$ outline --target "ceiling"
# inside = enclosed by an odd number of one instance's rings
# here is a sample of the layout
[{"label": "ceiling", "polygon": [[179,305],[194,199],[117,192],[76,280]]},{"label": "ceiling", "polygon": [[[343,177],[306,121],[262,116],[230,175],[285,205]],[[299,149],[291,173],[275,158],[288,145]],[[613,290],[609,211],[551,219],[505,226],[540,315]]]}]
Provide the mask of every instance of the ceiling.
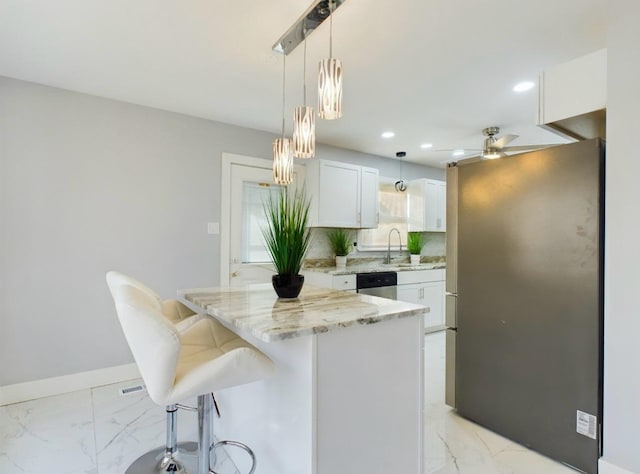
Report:
[{"label": "ceiling", "polygon": [[[399,0],[348,0],[334,14],[333,54],[344,62],[343,119],[316,123],[319,142],[392,158],[399,149],[407,152],[406,160],[439,167],[451,154],[434,149],[479,148],[482,142],[481,128],[496,125],[504,132],[521,135],[512,145],[564,142],[559,137],[535,126],[536,89],[517,94],[511,88],[521,80],[535,81],[542,70],[606,46],[606,0]],[[282,57],[270,48],[310,5],[311,0],[0,0],[0,75],[277,133],[281,123]],[[328,55],[328,26],[325,21],[308,39],[308,102],[315,103],[317,61]],[[287,56],[287,131],[290,135],[292,108],[302,103],[302,46]],[[395,138],[382,139],[381,132],[394,130]],[[432,151],[420,149],[421,143],[433,143]]]}]

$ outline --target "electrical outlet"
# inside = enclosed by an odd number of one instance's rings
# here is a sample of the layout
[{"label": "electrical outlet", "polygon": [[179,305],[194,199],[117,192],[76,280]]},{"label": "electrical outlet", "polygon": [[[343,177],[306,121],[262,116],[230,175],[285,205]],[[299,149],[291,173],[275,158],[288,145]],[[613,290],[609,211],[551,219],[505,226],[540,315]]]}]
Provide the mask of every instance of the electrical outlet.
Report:
[{"label": "electrical outlet", "polygon": [[218,222],[209,222],[207,225],[207,230],[208,234],[212,235],[216,235],[220,233],[219,224]]}]

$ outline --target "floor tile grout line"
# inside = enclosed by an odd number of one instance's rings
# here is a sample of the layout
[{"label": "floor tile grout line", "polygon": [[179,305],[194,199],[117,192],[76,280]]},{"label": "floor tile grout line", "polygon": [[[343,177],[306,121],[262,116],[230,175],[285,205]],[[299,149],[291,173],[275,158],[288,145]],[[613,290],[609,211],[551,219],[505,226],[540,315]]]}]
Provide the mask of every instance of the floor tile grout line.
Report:
[{"label": "floor tile grout line", "polygon": [[92,422],[94,442],[95,460],[96,474],[99,474],[100,469],[98,459],[98,451],[96,427],[95,405],[94,394],[94,390],[93,386],[90,390],[91,403],[92,415]]}]

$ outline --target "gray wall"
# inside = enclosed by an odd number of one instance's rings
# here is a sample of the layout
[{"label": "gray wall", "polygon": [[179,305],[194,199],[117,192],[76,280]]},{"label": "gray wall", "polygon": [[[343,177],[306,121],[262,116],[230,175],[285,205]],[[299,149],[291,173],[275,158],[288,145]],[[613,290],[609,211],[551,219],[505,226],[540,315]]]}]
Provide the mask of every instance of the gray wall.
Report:
[{"label": "gray wall", "polygon": [[[0,364],[0,386],[128,363],[132,360],[118,324],[104,278],[107,270],[116,269],[141,279],[167,298],[173,296],[177,288],[218,284],[219,269],[219,237],[206,234],[206,222],[220,220],[220,159],[222,151],[271,159],[271,134],[0,77]],[[396,176],[398,161],[327,147],[319,147],[318,156],[380,168],[381,174]],[[442,170],[406,165],[407,176],[443,178]]]},{"label": "gray wall", "polygon": [[[638,131],[640,127],[640,95],[637,90],[640,80],[640,64],[638,60],[640,1],[614,0],[609,3],[607,112],[607,131],[605,269],[605,306],[604,437],[604,460],[632,472],[640,473],[640,454],[637,432],[640,421],[640,345],[638,341],[640,333],[640,307],[638,297],[640,286],[640,252],[638,242],[640,234],[640,221],[638,210],[640,199],[640,153],[638,149]],[[601,474],[614,472],[601,469]]]}]

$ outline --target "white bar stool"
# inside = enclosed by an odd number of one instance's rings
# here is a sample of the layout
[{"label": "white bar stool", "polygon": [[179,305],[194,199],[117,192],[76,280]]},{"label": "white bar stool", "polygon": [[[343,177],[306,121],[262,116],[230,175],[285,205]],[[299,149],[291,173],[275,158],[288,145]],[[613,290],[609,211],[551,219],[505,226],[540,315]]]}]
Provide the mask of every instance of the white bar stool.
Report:
[{"label": "white bar stool", "polygon": [[180,401],[196,396],[198,401],[198,419],[197,474],[215,474],[211,469],[211,453],[220,445],[230,445],[244,448],[253,459],[250,474],[255,471],[256,460],[252,451],[245,445],[236,441],[222,441],[212,446],[213,402],[212,392],[219,390],[263,379],[274,373],[275,367],[271,360],[251,345],[213,319],[205,316],[193,316],[175,325],[163,314],[162,304],[157,295],[135,280],[127,282],[119,272],[108,272],[107,280],[123,331],[151,398],[155,403],[167,407],[167,444],[164,471],[149,470],[148,453],[139,459],[145,458],[146,471],[126,471],[130,474],[141,472],[187,472],[176,458],[175,407]]}]

